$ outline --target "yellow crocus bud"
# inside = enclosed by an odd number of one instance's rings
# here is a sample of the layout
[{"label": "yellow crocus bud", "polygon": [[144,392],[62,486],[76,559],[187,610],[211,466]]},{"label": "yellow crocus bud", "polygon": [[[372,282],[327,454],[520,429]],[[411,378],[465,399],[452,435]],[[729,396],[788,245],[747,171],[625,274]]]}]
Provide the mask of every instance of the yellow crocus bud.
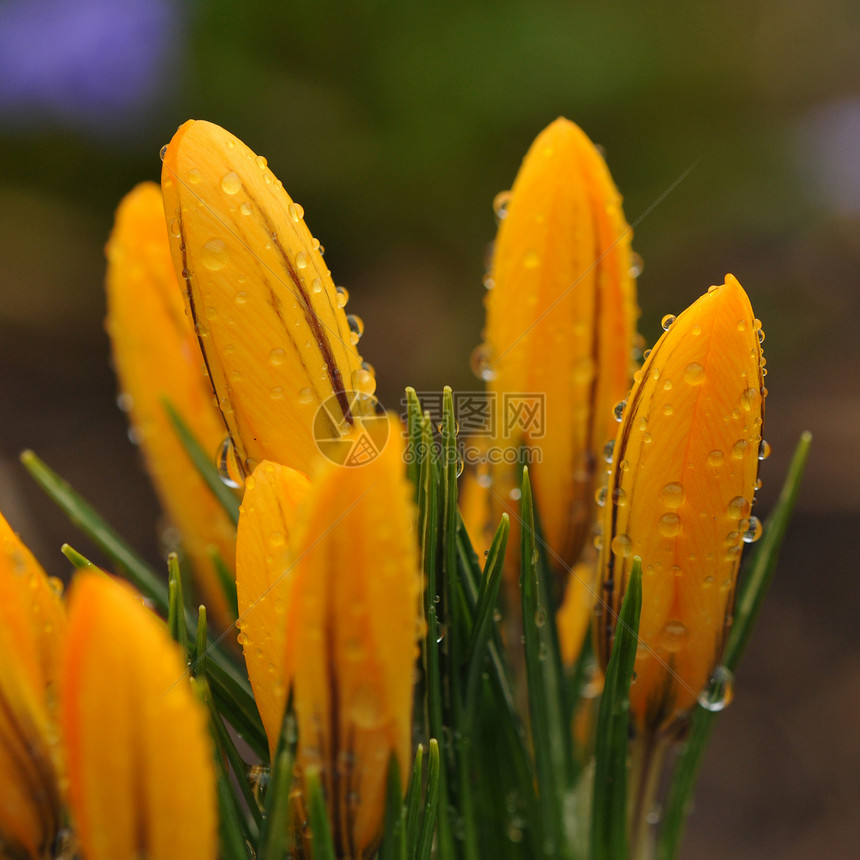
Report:
[{"label": "yellow crocus bud", "polygon": [[[593,520],[594,480],[598,456],[611,432],[613,406],[625,395],[630,383],[632,344],[637,313],[630,243],[633,234],[621,210],[621,200],[604,161],[588,137],[573,123],[561,117],[548,126],[531,145],[511,191],[495,204],[500,221],[488,282],[485,340],[473,357],[473,364],[497,399],[497,430],[492,446],[507,452],[523,444],[532,450],[527,456],[539,513],[551,557],[569,567],[577,560]],[[518,489],[512,468],[503,464],[494,468],[491,491],[498,517],[508,504],[509,491]]]},{"label": "yellow crocus bud", "polygon": [[42,858],[49,855],[60,826],[59,771],[55,724],[56,691],[59,655],[65,631],[65,614],[59,592],[4,518],[0,515],[0,856]]},{"label": "yellow crocus bud", "polygon": [[214,860],[217,854],[215,775],[205,710],[192,692],[184,659],[162,623],[128,585],[97,573],[79,573],[72,588],[67,643],[61,673],[60,722],[68,770],[68,802],[82,855],[89,860],[142,857],[158,860],[181,857],[190,860]]},{"label": "yellow crocus bud", "polygon": [[[181,126],[164,152],[162,183],[166,216],[175,268],[184,280],[187,302],[216,396],[236,449],[240,467],[249,475],[259,460],[272,460],[309,473],[320,456],[313,437],[337,438],[350,430],[356,413],[363,413],[369,405],[360,395],[374,393],[375,379],[369,365],[364,365],[355,345],[364,326],[359,319],[345,315],[346,290],[336,289],[322,255],[322,248],[305,225],[302,208],[290,198],[263,158],[222,128],[209,122],[189,121]],[[327,425],[314,429],[315,415]]]},{"label": "yellow crocus bud", "polygon": [[114,362],[121,391],[119,403],[127,412],[164,510],[181,535],[183,548],[191,561],[206,607],[223,628],[233,622],[208,549],[212,546],[230,568],[235,556],[235,528],[191,462],[164,409],[164,399],[173,405],[202,446],[214,455],[225,434],[224,422],[212,401],[211,389],[203,371],[203,361],[171,260],[160,189],[155,183],[141,183],[121,201],[106,252],[108,263],[106,286],[108,311],[105,325],[111,339]]},{"label": "yellow crocus bud", "polygon": [[676,318],[664,318],[665,332],[649,354],[630,393],[614,446],[602,519],[601,606],[597,630],[598,651],[605,666],[611,648],[614,626],[635,556],[642,557],[643,595],[634,681],[630,691],[631,711],[643,732],[652,733],[669,726],[693,706],[720,661],[732,615],[736,580],[743,544],[757,538],[762,527],[751,514],[760,457],[768,451],[761,437],[764,402],[760,322],[754,318],[748,297],[736,279],[728,274],[722,286],[713,287]]},{"label": "yellow crocus bud", "polygon": [[[242,622],[246,650],[284,648],[271,662],[282,667],[282,680],[270,676],[263,658],[247,662],[253,685],[281,683],[292,695],[299,735],[297,761],[300,774],[320,773],[339,857],[368,858],[382,837],[387,770],[391,756],[396,756],[404,782],[409,769],[414,668],[420,624],[420,582],[411,487],[406,479],[399,425],[392,418],[388,442],[379,455],[360,466],[323,465],[315,475],[289,534],[289,551],[283,571],[283,588],[276,600],[283,600],[283,641],[270,636],[268,615],[250,608]],[[239,524],[239,594],[245,592],[251,565],[270,552],[270,532],[282,532],[285,519],[266,499],[285,488],[286,509],[293,505],[291,480],[262,464],[256,470],[243,516],[260,518],[257,526]],[[272,746],[278,736],[266,724]]]},{"label": "yellow crocus bud", "polygon": [[237,533],[237,588],[240,636],[249,676],[259,712],[270,743],[270,754],[274,756],[281,729],[286,701],[286,690],[284,673],[286,632],[285,619],[289,580],[288,571],[298,508],[307,495],[310,483],[303,473],[270,461],[262,461],[246,480]]}]

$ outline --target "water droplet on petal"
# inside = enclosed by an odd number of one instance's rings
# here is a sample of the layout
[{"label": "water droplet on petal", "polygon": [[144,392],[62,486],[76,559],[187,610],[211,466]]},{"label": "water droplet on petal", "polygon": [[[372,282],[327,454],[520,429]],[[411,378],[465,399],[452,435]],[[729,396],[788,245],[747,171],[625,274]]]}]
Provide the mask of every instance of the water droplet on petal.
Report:
[{"label": "water droplet on petal", "polygon": [[662,515],[659,521],[659,529],[661,534],[665,537],[674,537],[681,533],[681,521],[680,516],[676,513],[667,513]]},{"label": "water droplet on petal", "polygon": [[309,387],[304,387],[299,390],[298,397],[299,403],[306,404],[312,402],[313,398],[313,392]]},{"label": "water droplet on petal", "polygon": [[221,180],[221,187],[223,192],[229,195],[235,195],[242,187],[242,183],[239,177],[236,173],[231,171],[223,176]]},{"label": "water droplet on petal", "polygon": [[347,305],[349,298],[349,292],[345,287],[341,286],[336,286],[336,302],[338,307],[341,308],[345,307]]},{"label": "water droplet on petal", "polygon": [[644,269],[644,261],[640,254],[631,251],[629,273],[630,277],[637,278],[641,275]]},{"label": "water droplet on petal", "polygon": [[493,367],[493,360],[494,356],[492,348],[488,343],[480,343],[473,351],[470,358],[470,365],[473,372],[476,377],[484,381],[492,381],[495,377],[495,371]]},{"label": "water droplet on petal", "polygon": [[671,620],[665,624],[660,633],[659,641],[663,649],[671,653],[677,652],[688,644],[690,637],[690,632],[684,623],[679,620]]},{"label": "water droplet on petal", "polygon": [[300,271],[308,267],[310,260],[309,256],[305,251],[300,251],[296,254],[295,261],[296,266]]},{"label": "water droplet on petal", "polygon": [[760,520],[756,517],[749,517],[748,526],[741,539],[746,543],[752,543],[757,541],[762,536],[763,530]]},{"label": "water droplet on petal", "polygon": [[662,318],[661,323],[663,330],[668,331],[669,329],[675,321],[676,317],[674,316],[676,315],[668,314]]},{"label": "water droplet on petal", "polygon": [[748,516],[751,508],[749,501],[741,496],[735,496],[729,503],[727,509],[727,514],[730,518],[739,520]]},{"label": "water droplet on petal", "polygon": [[233,488],[237,488],[241,486],[241,475],[235,449],[231,438],[227,435],[220,445],[216,460],[216,465],[220,480],[228,487]]},{"label": "water droplet on petal", "polygon": [[603,451],[603,457],[606,463],[611,463],[613,459],[615,443],[615,440],[609,440],[605,445]]},{"label": "water droplet on petal", "polygon": [[506,219],[508,212],[508,207],[511,196],[511,192],[507,190],[499,192],[494,198],[493,203],[493,208],[496,218],[500,221]]},{"label": "water droplet on petal", "polygon": [[758,459],[762,461],[766,459],[770,456],[772,449],[770,444],[765,440],[761,440],[759,447]]},{"label": "water droplet on petal", "polygon": [[202,172],[197,168],[190,168],[188,176],[190,184],[199,184],[202,180]]},{"label": "water droplet on petal", "polygon": [[627,400],[623,400],[618,402],[615,406],[613,411],[614,417],[617,422],[621,422],[623,419],[623,411],[627,404]]},{"label": "water droplet on petal", "polygon": [[303,207],[294,202],[289,204],[288,209],[288,213],[294,222],[299,222],[303,218],[304,212]]},{"label": "water droplet on petal", "polygon": [[683,485],[677,482],[671,482],[664,485],[660,493],[660,499],[667,508],[678,509],[684,501],[685,497],[685,491]]},{"label": "water droplet on petal", "polygon": [[351,341],[353,345],[357,344],[364,332],[365,328],[363,321],[356,315],[350,313],[347,317],[347,321],[350,331]]},{"label": "water droplet on petal", "polygon": [[710,712],[720,712],[731,703],[733,696],[734,674],[724,666],[719,666],[714,672],[705,688],[699,695],[697,699],[699,705]]},{"label": "water droplet on petal", "polygon": [[225,267],[228,261],[228,255],[223,241],[219,239],[212,239],[204,244],[201,253],[201,259],[204,266],[211,271],[217,271]]},{"label": "water droplet on petal", "polygon": [[161,161],[164,161],[168,147],[168,145],[163,145],[160,150],[159,155]]},{"label": "water droplet on petal", "polygon": [[277,366],[283,364],[286,354],[284,348],[273,348],[269,354],[269,361],[273,366]]},{"label": "water droplet on petal", "polygon": [[700,363],[692,362],[685,369],[683,376],[685,382],[690,385],[699,385],[703,383],[705,378],[705,368]]},{"label": "water droplet on petal", "polygon": [[624,558],[630,557],[632,553],[633,542],[627,534],[617,534],[612,540],[610,546],[611,552]]}]

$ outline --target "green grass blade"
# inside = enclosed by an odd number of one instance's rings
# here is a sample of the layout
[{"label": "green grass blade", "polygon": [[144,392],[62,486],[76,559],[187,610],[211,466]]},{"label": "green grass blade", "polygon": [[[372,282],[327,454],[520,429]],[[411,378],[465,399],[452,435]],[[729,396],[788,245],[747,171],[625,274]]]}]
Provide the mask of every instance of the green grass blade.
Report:
[{"label": "green grass blade", "polygon": [[[805,432],[801,436],[792,458],[785,481],[775,508],[765,524],[763,535],[744,570],[735,611],[735,621],[727,643],[723,666],[731,672],[735,671],[748,642],[755,622],[773,577],[779,553],[798,495],[801,481],[811,446],[811,433]],[[656,857],[660,860],[674,860],[680,847],[686,823],[687,814],[703,757],[719,713],[699,706],[694,712],[689,733],[677,764],[670,787],[658,840]]]},{"label": "green grass blade", "polygon": [[615,638],[606,672],[605,685],[598,716],[595,763],[590,860],[628,860],[627,798],[627,772],[629,713],[629,693],[638,641],[638,631],[642,597],[641,580],[641,559],[635,557],[616,627]]},{"label": "green grass blade", "polygon": [[[305,788],[308,796],[308,809],[312,838],[312,852],[313,860],[337,860],[335,852],[328,813],[323,793],[319,770],[313,769],[306,769],[304,775]],[[272,857],[266,860],[276,860]]]},{"label": "green grass blade", "polygon": [[486,658],[487,645],[493,630],[494,620],[504,565],[504,560],[510,528],[508,514],[503,514],[489,551],[483,576],[479,588],[475,610],[475,619],[470,641],[466,650],[468,657],[468,666],[465,691],[465,708],[469,716],[473,717],[478,704],[478,697],[481,687],[481,674]]},{"label": "green grass blade", "polygon": [[288,854],[289,798],[292,783],[298,734],[291,698],[286,708],[275,756],[271,769],[269,786],[266,792],[258,851],[256,856],[261,860],[280,860]]},{"label": "green grass blade", "polygon": [[189,645],[188,628],[185,617],[185,609],[182,585],[182,581],[177,554],[173,552],[168,555],[168,588],[169,596],[168,619],[168,628],[172,637],[179,644],[187,658]]},{"label": "green grass blade", "polygon": [[423,770],[424,748],[423,744],[418,744],[405,802],[406,810],[406,838],[407,856],[411,858],[417,857],[421,809],[421,798],[423,787]]},{"label": "green grass blade", "polygon": [[421,446],[422,438],[422,416],[420,403],[415,390],[407,386],[406,391],[407,419],[407,445],[406,450],[407,476],[415,487],[416,501],[418,496],[420,476],[420,469],[423,458]]},{"label": "green grass blade", "polygon": [[227,601],[228,607],[234,620],[238,617],[238,602],[236,581],[234,574],[223,560],[218,550],[214,547],[210,547],[208,553],[212,561],[214,569],[218,578],[221,589]]},{"label": "green grass blade", "polygon": [[562,811],[564,782],[558,771],[564,766],[562,733],[569,733],[569,726],[562,725],[556,690],[552,689],[553,680],[550,668],[548,634],[546,627],[547,608],[543,598],[543,585],[540,581],[534,515],[534,506],[528,470],[523,469],[521,500],[521,586],[525,661],[531,734],[534,753],[538,798],[540,809],[543,855],[555,858],[569,856]]},{"label": "green grass blade", "polygon": [[213,460],[214,453],[205,451],[173,405],[168,400],[162,399],[162,405],[175,432],[194,466],[217,500],[230,518],[234,525],[238,524],[239,512],[239,501],[233,491],[223,483]]},{"label": "green grass blade", "polygon": [[433,843],[433,838],[437,823],[441,790],[441,759],[438,741],[433,738],[429,740],[428,770],[424,809],[418,841],[418,851],[414,856],[416,860],[429,860]]}]

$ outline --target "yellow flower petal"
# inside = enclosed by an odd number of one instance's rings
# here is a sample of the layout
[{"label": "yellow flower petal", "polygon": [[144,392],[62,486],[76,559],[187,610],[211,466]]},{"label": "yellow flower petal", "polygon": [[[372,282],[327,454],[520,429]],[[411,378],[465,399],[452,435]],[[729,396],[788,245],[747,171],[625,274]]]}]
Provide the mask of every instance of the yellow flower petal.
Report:
[{"label": "yellow flower petal", "polygon": [[730,619],[744,532],[750,527],[764,411],[759,326],[743,288],[728,274],[724,286],[714,287],[679,316],[651,351],[632,389],[617,436],[604,516],[601,557],[602,595],[606,600],[598,625],[598,646],[604,665],[611,646],[614,619],[620,605],[634,556],[642,557],[643,593],[635,682],[631,688],[631,708],[642,726],[654,731],[691,708],[720,660]]},{"label": "yellow flower petal", "polygon": [[182,293],[174,273],[167,237],[160,188],[153,183],[143,183],[126,196],[118,208],[115,225],[106,249],[108,264],[106,287],[108,304],[106,327],[112,342],[114,362],[121,389],[120,402],[127,411],[163,507],[181,534],[183,547],[191,561],[204,601],[212,616],[223,629],[233,623],[208,550],[213,546],[227,565],[232,567],[235,551],[235,528],[192,464],[167,417],[162,401],[165,397],[177,409],[200,443],[214,455],[227,432],[220,414],[212,401],[212,392],[203,370],[203,360],[190,321],[185,313]]},{"label": "yellow flower petal", "polygon": [[29,551],[0,515],[0,855],[9,856],[44,857],[59,830],[60,804],[57,784],[59,768],[54,721],[58,658],[65,630],[65,615],[59,595]]},{"label": "yellow flower petal", "polygon": [[286,701],[284,666],[285,660],[285,619],[290,545],[295,526],[297,509],[307,494],[311,484],[301,472],[264,460],[246,481],[237,534],[237,583],[240,636],[252,689],[270,744],[270,752],[274,755],[281,729]]},{"label": "yellow flower petal", "polygon": [[215,777],[205,712],[190,690],[186,667],[177,647],[169,638],[164,624],[146,608],[130,587],[100,574],[78,574],[71,595],[67,644],[62,671],[61,698],[61,729],[68,762],[69,804],[83,855],[89,860],[141,857],[158,860],[181,857],[191,860],[211,860],[216,857]]},{"label": "yellow flower petal", "polygon": [[182,125],[165,151],[162,179],[166,214],[175,268],[184,277],[189,306],[214,389],[242,465],[248,474],[264,458],[309,472],[320,457],[311,430],[320,405],[325,404],[323,435],[334,439],[349,430],[357,407],[350,391],[372,394],[376,383],[354,346],[349,323],[343,310],[344,296],[337,292],[319,248],[305,224],[301,207],[292,201],[263,159],[221,127],[205,122],[190,121]]},{"label": "yellow flower petal", "polygon": [[[593,482],[599,453],[610,434],[613,407],[629,389],[630,358],[636,315],[634,280],[631,276],[631,231],[624,220],[620,198],[604,162],[587,136],[573,123],[559,118],[539,135],[526,155],[506,204],[496,240],[490,274],[494,287],[487,295],[486,339],[477,365],[499,399],[500,419],[495,445],[509,447],[523,443],[536,451],[530,468],[544,533],[553,554],[569,566],[577,559],[593,517]],[[507,506],[506,497],[511,487],[510,468],[495,468],[493,492],[498,515]],[[517,400],[526,407],[517,411]]]},{"label": "yellow flower petal", "polygon": [[420,582],[411,487],[406,480],[399,423],[392,419],[388,443],[378,457],[356,467],[329,465],[318,473],[300,512],[287,578],[286,608],[285,679],[291,690],[299,727],[299,768],[321,770],[339,855],[357,858],[368,857],[380,838],[384,812],[387,768],[391,754],[397,757],[404,780],[409,768],[414,666],[420,629]]},{"label": "yellow flower petal", "polygon": [[585,637],[590,625],[596,600],[598,586],[596,580],[596,559],[590,557],[589,561],[579,563],[574,566],[570,573],[562,605],[558,611],[556,620],[561,654],[564,663],[569,666],[574,665],[581,652]]}]

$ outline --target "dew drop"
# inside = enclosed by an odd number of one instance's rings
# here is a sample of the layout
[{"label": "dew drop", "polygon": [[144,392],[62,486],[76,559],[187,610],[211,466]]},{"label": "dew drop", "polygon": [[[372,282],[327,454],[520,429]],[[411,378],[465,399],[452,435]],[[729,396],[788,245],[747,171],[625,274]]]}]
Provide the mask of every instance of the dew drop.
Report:
[{"label": "dew drop", "polygon": [[313,401],[313,393],[311,389],[307,387],[302,387],[298,393],[298,397],[299,403],[303,404],[307,404]]},{"label": "dew drop", "polygon": [[256,156],[256,163],[260,169],[265,169],[267,165],[267,159],[261,155]]},{"label": "dew drop", "polygon": [[660,493],[660,499],[666,507],[673,509],[679,508],[684,501],[685,497],[685,491],[683,485],[677,482],[671,482],[664,485]]},{"label": "dew drop", "polygon": [[230,437],[226,436],[222,442],[219,448],[216,459],[216,465],[220,480],[226,486],[232,488],[237,488],[241,486],[240,472],[236,455],[235,448]]},{"label": "dew drop", "polygon": [[364,324],[361,318],[353,314],[349,314],[346,319],[350,330],[350,337],[353,345],[357,344],[364,332],[365,328]]},{"label": "dew drop", "polygon": [[626,493],[623,489],[619,487],[614,490],[612,494],[612,500],[613,504],[619,507],[624,507],[627,503]]},{"label": "dew drop", "polygon": [[508,212],[508,207],[511,197],[511,192],[507,190],[499,192],[494,198],[493,203],[493,210],[496,218],[500,221],[504,220],[507,216]]},{"label": "dew drop", "polygon": [[357,369],[353,372],[351,381],[353,389],[362,394],[372,395],[376,388],[376,380],[374,375],[362,367]]},{"label": "dew drop", "polygon": [[743,459],[750,446],[749,442],[743,439],[740,439],[734,443],[732,450],[732,455],[734,459],[739,460]]},{"label": "dew drop", "polygon": [[627,404],[627,400],[623,400],[618,402],[615,406],[613,410],[614,417],[617,422],[621,422],[623,419],[623,415],[624,409]]},{"label": "dew drop", "polygon": [[603,451],[603,455],[604,461],[608,463],[612,463],[614,452],[615,440],[609,440],[605,445]]},{"label": "dew drop", "polygon": [[660,633],[660,644],[663,649],[671,653],[677,652],[686,646],[690,638],[690,634],[688,629],[684,623],[679,620],[670,620],[662,629]]},{"label": "dew drop", "polygon": [[322,279],[318,277],[314,278],[311,284],[311,289],[312,293],[318,294],[323,291]]},{"label": "dew drop", "polygon": [[347,305],[349,298],[349,293],[347,289],[341,285],[336,288],[336,302],[338,307],[341,308],[345,307]]},{"label": "dew drop", "polygon": [[606,499],[608,494],[608,490],[606,486],[602,486],[596,493],[595,496],[595,500],[596,504],[600,507],[605,507]]},{"label": "dew drop", "polygon": [[241,305],[247,303],[248,297],[247,292],[243,291],[240,291],[236,293],[234,300],[236,304]]},{"label": "dew drop", "polygon": [[770,444],[765,440],[761,440],[759,447],[758,459],[762,461],[766,459],[770,456],[772,449]]},{"label": "dew drop", "polygon": [[304,211],[302,206],[294,202],[289,204],[288,209],[288,213],[294,222],[300,222],[304,215]]},{"label": "dew drop", "polygon": [[219,239],[212,239],[204,244],[201,253],[201,259],[204,266],[211,271],[217,271],[223,268],[227,263],[228,259],[228,255],[223,241]]},{"label": "dew drop", "polygon": [[672,404],[665,404],[662,411],[665,416],[671,416],[674,411]]},{"label": "dew drop", "polygon": [[727,515],[731,518],[741,520],[749,515],[751,506],[748,500],[741,496],[735,496],[729,503],[727,509]]},{"label": "dew drop", "polygon": [[668,331],[676,319],[675,315],[668,314],[663,317],[661,321],[661,325],[664,331]]},{"label": "dew drop", "polygon": [[273,348],[269,354],[269,363],[274,366],[278,366],[284,363],[286,354],[284,348]]},{"label": "dew drop", "polygon": [[715,448],[708,455],[708,464],[715,468],[721,466],[724,460],[724,452]]},{"label": "dew drop", "polygon": [[690,385],[699,385],[703,383],[705,378],[705,369],[700,363],[692,362],[685,368],[683,376],[685,382]]},{"label": "dew drop", "polygon": [[698,324],[694,324],[691,328],[691,335],[696,336],[700,335],[702,330],[700,325]]},{"label": "dew drop", "polygon": [[626,558],[630,557],[632,553],[633,542],[627,534],[618,534],[611,540],[610,549],[613,554]]},{"label": "dew drop", "polygon": [[278,386],[270,388],[270,398],[273,400],[278,400],[283,399],[284,395],[284,391],[282,387]]},{"label": "dew drop", "polygon": [[197,168],[190,168],[188,176],[190,184],[199,184],[202,180],[202,172]]},{"label": "dew drop", "polygon": [[252,210],[251,206],[249,202],[245,201],[240,205],[239,210],[242,215],[247,216],[251,214]]},{"label": "dew drop", "polygon": [[300,270],[307,268],[310,262],[309,256],[305,251],[300,251],[296,254],[295,261],[296,267]]},{"label": "dew drop", "polygon": [[705,688],[697,698],[698,704],[706,710],[712,712],[720,712],[731,703],[733,696],[734,675],[726,666],[719,666],[714,672]]},{"label": "dew drop", "polygon": [[659,532],[665,537],[674,537],[681,533],[681,521],[680,516],[676,513],[667,513],[662,515],[659,521]]},{"label": "dew drop", "polygon": [[544,626],[547,620],[547,612],[545,608],[542,607],[536,610],[534,620],[536,627],[540,628]]},{"label": "dew drop", "polygon": [[169,231],[171,235],[175,238],[179,238],[181,235],[181,225],[179,219],[172,219],[169,224]]},{"label": "dew drop", "polygon": [[746,388],[741,395],[741,405],[744,410],[748,412],[752,410],[756,403],[758,392],[753,388]]},{"label": "dew drop", "polygon": [[134,401],[132,395],[121,391],[116,398],[116,404],[121,411],[128,412],[134,407]]},{"label": "dew drop", "polygon": [[159,155],[161,161],[164,161],[168,147],[168,145],[163,145],[160,150]]},{"label": "dew drop", "polygon": [[229,195],[233,195],[240,191],[243,186],[239,177],[236,173],[231,171],[224,175],[221,180],[221,187],[223,192]]},{"label": "dew drop", "polygon": [[748,526],[742,537],[743,542],[748,543],[754,543],[761,538],[763,530],[760,520],[754,516],[749,518]]},{"label": "dew drop", "polygon": [[631,252],[630,258],[629,275],[632,278],[638,278],[642,273],[644,269],[644,262],[642,256],[635,252]]},{"label": "dew drop", "polygon": [[470,364],[472,371],[477,378],[486,381],[492,381],[495,377],[495,371],[493,368],[493,362],[494,354],[491,346],[487,343],[480,343],[472,352],[470,359]]}]

